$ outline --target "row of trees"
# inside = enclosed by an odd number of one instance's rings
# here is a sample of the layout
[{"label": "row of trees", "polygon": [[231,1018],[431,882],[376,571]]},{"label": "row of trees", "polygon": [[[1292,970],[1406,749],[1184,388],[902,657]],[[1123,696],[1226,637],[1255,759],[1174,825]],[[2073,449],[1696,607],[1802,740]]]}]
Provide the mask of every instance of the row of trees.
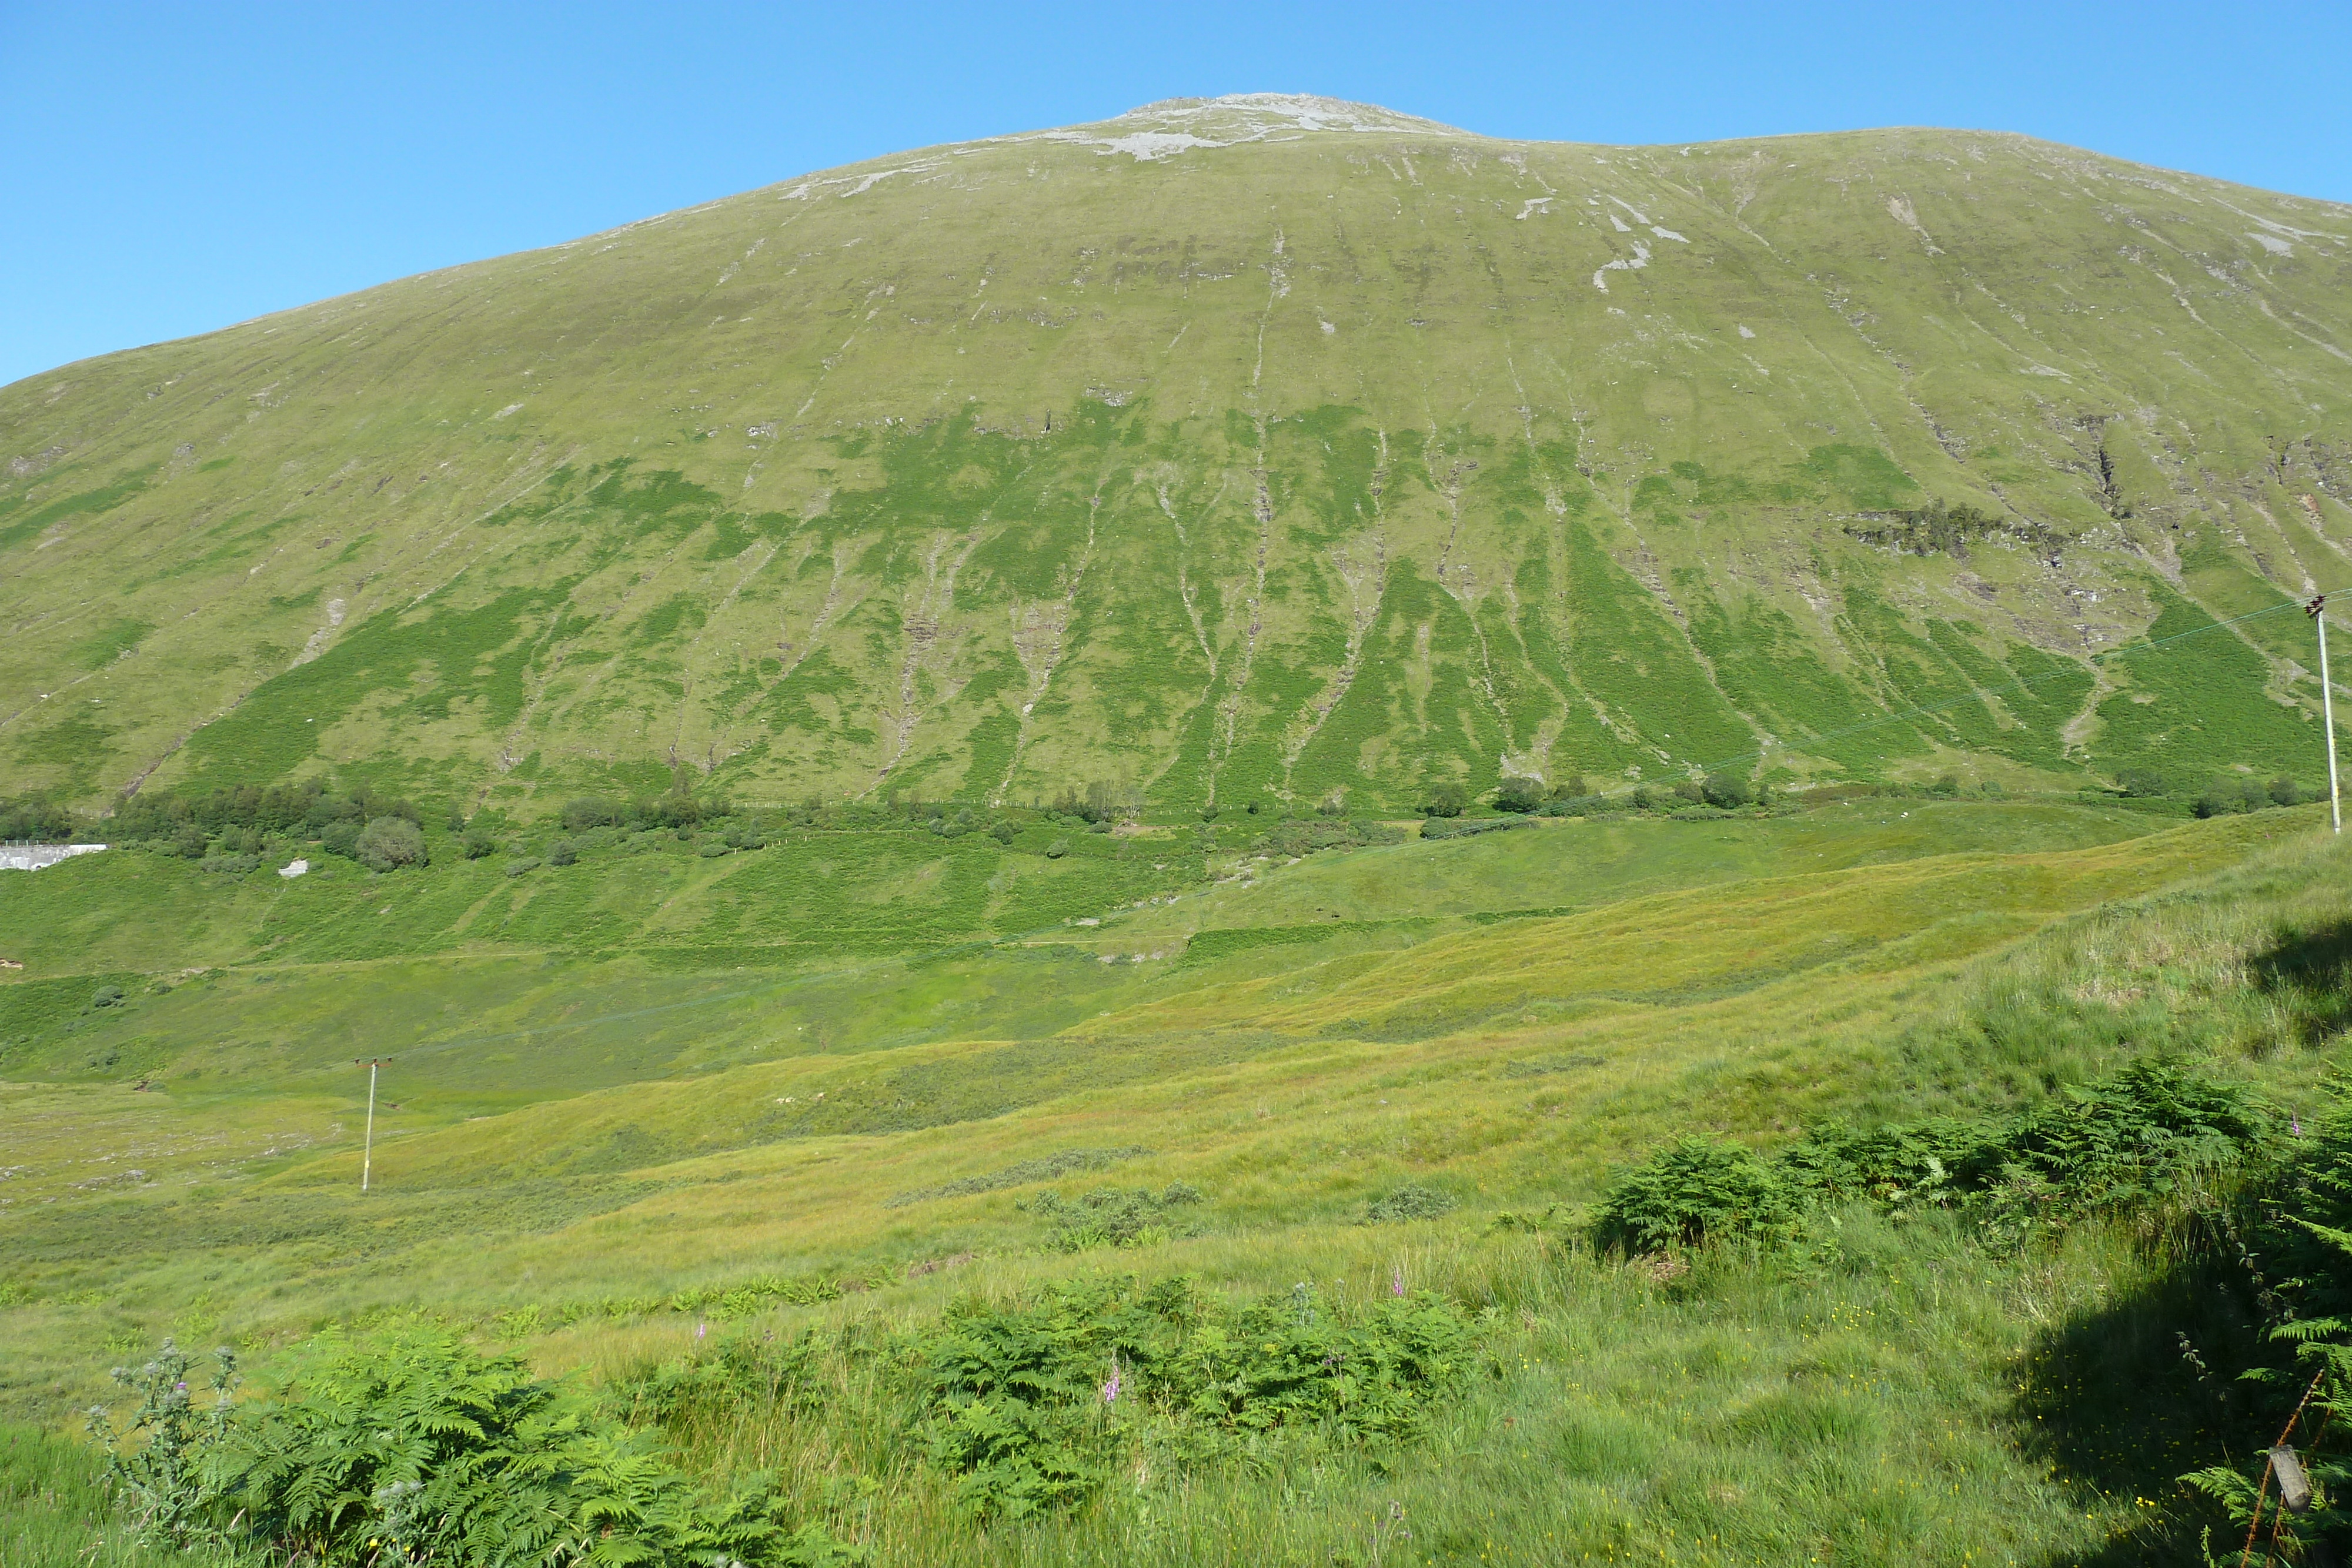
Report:
[{"label": "row of trees", "polygon": [[[559,817],[565,831],[577,833],[605,826],[633,830],[688,827],[738,815],[738,808],[722,795],[698,797],[682,782],[668,793],[622,800],[605,796],[583,796],[567,802]],[[974,813],[992,810],[964,803],[927,800],[918,792],[892,792],[879,800],[831,802],[814,797],[782,810],[784,820],[797,827],[869,825],[898,819],[929,826],[940,822],[961,823],[967,831],[988,825]],[[1142,808],[1139,794],[1130,786],[1097,780],[1081,789],[1072,786],[1050,801],[1032,801],[1025,809],[1045,818],[1103,825],[1134,818]]]},{"label": "row of trees", "polygon": [[722,794],[698,798],[682,784],[664,794],[642,796],[625,801],[604,796],[575,797],[563,807],[559,819],[566,831],[577,833],[605,826],[638,830],[690,828],[705,821],[734,816],[735,806]]},{"label": "row of trees", "polygon": [[212,869],[249,870],[275,848],[310,843],[379,871],[427,863],[422,813],[412,801],[378,793],[364,786],[336,792],[314,779],[296,784],[218,789],[205,796],[143,795],[121,802],[103,829],[110,841],[204,862]]},{"label": "row of trees", "polygon": [[334,792],[315,778],[299,783],[216,789],[206,796],[144,795],[120,801],[110,818],[110,835],[119,840],[172,839],[192,827],[208,838],[232,830],[318,839],[337,822],[364,823],[381,818],[400,819],[421,828],[424,818],[416,806],[405,799],[385,796],[363,785]]},{"label": "row of trees", "polygon": [[[2251,776],[2216,780],[2205,786],[2192,801],[2192,810],[2200,818],[2249,812],[2273,807],[2291,807],[2319,797],[2289,776],[2275,777],[2265,784]],[[2127,767],[2116,774],[2116,789],[2126,799],[2162,799],[2174,794],[2168,779],[2155,769]]]},{"label": "row of trees", "polygon": [[[1569,775],[1549,785],[1537,779],[1517,777],[1505,779],[1495,792],[1496,810],[1507,813],[1559,815],[1580,814],[1607,810],[1671,810],[1698,804],[1727,810],[1769,802],[1769,789],[1734,772],[1717,771],[1699,779],[1684,779],[1668,785],[1637,785],[1628,795],[1612,796],[1598,792],[1583,776]],[[1433,817],[1455,817],[1467,805],[1467,792],[1450,783],[1433,789],[1423,800],[1423,814]]]},{"label": "row of trees", "polygon": [[2267,786],[2251,778],[2231,781],[2219,782],[2206,789],[2192,804],[2192,810],[2200,818],[2251,812],[2271,807],[2292,807],[2313,798],[2297,781],[2284,776],[2272,779]]},{"label": "row of trees", "polygon": [[[283,831],[266,832],[257,828],[229,827],[209,836],[201,825],[185,821],[167,833],[141,838],[123,838],[118,841],[205,862],[208,869],[250,870],[266,854],[299,844],[317,843],[322,850],[381,871],[430,863],[422,827],[411,817],[388,814],[368,818],[333,818],[313,835],[301,821]],[[238,860],[249,862],[240,866],[221,863]]]},{"label": "row of trees", "polygon": [[[361,786],[337,791],[315,779],[296,783],[219,788],[201,796],[150,795],[122,800],[101,830],[111,842],[142,841],[196,859],[218,852],[259,854],[268,836],[320,842],[333,853],[397,864],[424,862],[423,814],[413,802]],[[1736,773],[1721,769],[1702,779],[1638,786],[1626,795],[1604,795],[1573,773],[1550,783],[1529,778],[1505,779],[1491,799],[1504,813],[1561,815],[1612,810],[1669,810],[1702,804],[1724,810],[1769,802],[1769,789]],[[736,845],[738,808],[723,795],[697,796],[683,779],[669,791],[625,799],[593,795],[571,799],[559,813],[562,831],[576,835],[604,828],[626,831],[710,829]],[[870,827],[904,820],[947,838],[983,831],[1009,844],[1019,827],[1001,811],[893,793],[880,801],[826,801],[814,797],[782,810],[783,821],[799,827]],[[1025,808],[1048,822],[1069,821],[1101,830],[1140,815],[1143,801],[1133,786],[1097,781]],[[2298,804],[2313,794],[2291,777],[2263,782],[2247,777],[2206,786],[2192,800],[2196,815],[2209,817]],[[0,802],[0,841],[66,841],[89,831],[62,806],[30,797]],[[1426,818],[1456,819],[1475,802],[1466,787],[1448,779],[1430,786],[1416,808]],[[2174,794],[2166,778],[2152,769],[2128,767],[2116,774],[2116,788],[2127,799],[2160,799]],[[496,852],[498,836],[453,814],[449,825],[471,859]],[[1929,795],[1956,796],[1963,791],[1957,776],[1948,775],[1924,789]],[[1345,798],[1337,791],[1317,809],[1325,817],[1346,817]],[[1263,803],[1252,800],[1244,809],[1256,816]]]},{"label": "row of trees", "polygon": [[0,841],[58,842],[70,841],[77,836],[77,828],[71,814],[63,808],[43,800],[27,799],[0,801]]}]

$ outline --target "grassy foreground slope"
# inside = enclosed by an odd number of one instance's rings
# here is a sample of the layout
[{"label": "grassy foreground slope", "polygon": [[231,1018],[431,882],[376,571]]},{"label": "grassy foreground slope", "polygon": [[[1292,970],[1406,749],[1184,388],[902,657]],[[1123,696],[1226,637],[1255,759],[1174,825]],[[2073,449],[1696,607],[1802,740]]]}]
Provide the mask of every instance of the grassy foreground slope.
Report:
[{"label": "grassy foreground slope", "polygon": [[[741,949],[506,943],[478,925],[415,954],[278,958],[267,946],[300,912],[336,930],[342,899],[261,910],[246,886],[154,858],[204,953],[159,973],[105,967],[15,984],[0,1093],[8,1140],[0,1397],[21,1418],[86,1402],[95,1370],[165,1333],[265,1350],[322,1325],[429,1314],[608,1384],[704,1342],[819,1326],[844,1348],[821,1406],[746,1406],[677,1434],[713,1472],[769,1469],[890,1563],[982,1562],[2009,1562],[2176,1561],[2187,1512],[2170,1479],[2246,1439],[2195,1387],[2123,1420],[2102,1380],[2164,1389],[2185,1378],[2170,1329],[2224,1330],[2159,1311],[2173,1264],[2128,1228],[2085,1225],[2020,1249],[1987,1248],[1931,1211],[1905,1225],[1858,1213],[1791,1254],[1700,1256],[1692,1274],[1597,1262],[1556,1215],[1532,1234],[1494,1221],[1589,1202],[1609,1173],[1685,1132],[1770,1146],[1825,1120],[2000,1113],[2149,1052],[2178,1052],[2310,1110],[2347,1022],[2343,856],[2309,809],[2179,825],[2084,806],[1874,801],[1765,820],[1559,823],[1479,839],[1330,852],[1076,925],[738,967]],[[1152,1457],[1084,1509],[1033,1525],[977,1522],[906,1433],[860,1336],[929,1323],[948,1302],[1131,1273],[1373,1304],[1401,1279],[1475,1312],[1485,1371],[1413,1443],[1385,1450],[1285,1447]],[[1060,1252],[1051,1191],[1160,1191],[1179,1181],[1202,1194],[1114,1250]],[[131,861],[92,857],[27,879],[43,909],[5,912],[15,942],[48,918],[121,901]],[[355,1054],[394,1040],[369,1196],[359,1197]],[[582,880],[665,874],[672,905],[712,906],[711,863],[586,858]],[[446,863],[368,883],[463,919],[478,867]],[[1422,1219],[1365,1224],[1402,1186],[1425,1190]],[[89,1009],[90,985],[127,980],[124,1004]],[[84,1005],[47,1009],[24,999],[70,985]]]},{"label": "grassy foreground slope", "polygon": [[208,335],[67,367],[0,391],[0,569],[11,585],[0,665],[0,789],[93,803],[125,787],[266,781],[329,767],[394,790],[541,817],[583,788],[649,788],[687,766],[753,800],[911,789],[972,800],[1034,798],[1089,779],[1126,782],[1169,807],[1343,795],[1400,806],[1436,781],[1673,776],[1722,763],[1799,778],[1969,773],[2019,781],[2114,769],[2308,771],[2315,692],[2293,612],[2168,642],[2347,578],[2352,217],[2343,209],[1987,132],[1891,131],[1658,149],[1513,142],[1329,100],[1263,97],[1157,105],[1107,123],[921,151],[799,179],[558,247],[426,275]]}]

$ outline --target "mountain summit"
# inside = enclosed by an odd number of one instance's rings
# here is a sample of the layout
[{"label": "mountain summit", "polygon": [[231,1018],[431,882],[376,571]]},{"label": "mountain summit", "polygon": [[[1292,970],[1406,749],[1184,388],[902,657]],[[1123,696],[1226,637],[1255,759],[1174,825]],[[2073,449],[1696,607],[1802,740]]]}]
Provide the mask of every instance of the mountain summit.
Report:
[{"label": "mountain summit", "polygon": [[320,771],[533,813],[587,788],[654,788],[688,768],[750,800],[902,789],[978,800],[1034,798],[1102,779],[1168,805],[1407,805],[1437,782],[1670,780],[1720,768],[1794,781],[1945,773],[2047,784],[2127,768],[2315,772],[2317,695],[2300,615],[2212,623],[2352,580],[2352,209],[2141,167],[2011,135],[1916,129],[1644,149],[1494,140],[1362,104],[1263,93],[1150,104],[1111,120],[877,158],[537,251],[425,275],[204,336],[69,366],[0,391],[0,570],[11,586],[0,695],[0,789],[95,802],[126,788],[210,788]]},{"label": "mountain summit", "polygon": [[1239,94],[1209,99],[1175,99],[1147,105],[1097,125],[1037,133],[1044,139],[1095,146],[1148,162],[1194,149],[1223,148],[1244,142],[1295,139],[1307,133],[1330,131],[1387,135],[1467,137],[1469,132],[1374,106],[1308,95]]}]

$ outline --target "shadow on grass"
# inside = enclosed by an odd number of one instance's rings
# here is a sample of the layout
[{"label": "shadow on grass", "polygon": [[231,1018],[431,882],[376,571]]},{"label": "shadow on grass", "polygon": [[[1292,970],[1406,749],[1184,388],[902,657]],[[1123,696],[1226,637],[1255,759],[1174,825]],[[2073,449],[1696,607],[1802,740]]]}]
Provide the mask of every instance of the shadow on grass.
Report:
[{"label": "shadow on grass", "polygon": [[2255,984],[2263,994],[2293,1003],[2305,1044],[2313,1044],[2352,1023],[2352,921],[2336,920],[2309,929],[2287,928],[2270,947],[2253,956],[2248,966]]},{"label": "shadow on grass", "polygon": [[2198,1563],[2200,1534],[2210,1526],[2217,1544],[2234,1535],[2217,1506],[2179,1484],[2180,1475],[2221,1463],[2249,1469],[2253,1452],[2270,1443],[2278,1424],[2273,1394],[2238,1376],[2254,1359],[2260,1325],[2242,1271],[2216,1258],[2178,1264],[2135,1291],[2121,1294],[2047,1331],[2019,1367],[2011,1412],[2021,1450],[2090,1504],[2096,1499],[2124,1504],[2141,1522],[2093,1552],[2053,1556],[2047,1563],[2082,1568]]}]

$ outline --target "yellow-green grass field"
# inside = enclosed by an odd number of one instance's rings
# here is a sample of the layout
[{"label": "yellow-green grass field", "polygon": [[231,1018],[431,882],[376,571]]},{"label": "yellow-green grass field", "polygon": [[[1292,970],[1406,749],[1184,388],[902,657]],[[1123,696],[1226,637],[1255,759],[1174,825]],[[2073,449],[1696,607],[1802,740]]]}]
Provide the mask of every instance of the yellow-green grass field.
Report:
[{"label": "yellow-green grass field", "polygon": [[[1564,822],[1454,841],[1368,847],[1246,872],[1195,858],[1161,890],[1098,900],[1098,925],[976,923],[961,941],[744,963],[731,945],[656,935],[711,931],[761,858],[628,862],[633,904],[604,883],[538,895],[640,911],[640,933],[535,945],[476,913],[511,879],[460,862],[343,884],[230,885],[161,858],[92,856],[10,884],[0,938],[29,967],[12,998],[0,1057],[0,1403],[27,1426],[59,1426],[103,1390],[103,1369],[168,1334],[277,1347],[332,1324],[427,1314],[597,1382],[683,1352],[698,1331],[919,1323],[974,1291],[1001,1299],[1055,1278],[1189,1273],[1212,1289],[1372,1301],[1401,1279],[1463,1302],[1479,1322],[1484,1374],[1401,1451],[1275,1444],[1210,1464],[1152,1457],[1077,1513],[1040,1525],[981,1525],[904,1440],[865,1364],[845,1358],[822,1415],[771,1412],[685,1434],[696,1463],[776,1469],[887,1562],[2153,1562],[2179,1546],[2171,1478],[2221,1461],[2221,1416],[2076,1397],[2102,1355],[2132,1364],[2173,1286],[2161,1251],[2121,1224],[1990,1250],[1937,1216],[1895,1226],[1864,1210],[1775,1255],[1708,1252],[1686,1272],[1593,1257],[1574,1221],[1613,1169],[1685,1132],[1762,1145],[1833,1116],[1869,1122],[2028,1105],[2054,1089],[2154,1051],[2187,1054],[2295,1103],[2315,1103],[2347,1019],[2280,989],[2264,956],[2352,917],[2343,856],[2314,808],[2184,823],[2110,806],[1865,800],[1741,820]],[[1096,1186],[1198,1187],[1207,1201],[1139,1247],[1063,1256],[1025,1203]],[[420,951],[279,957],[359,909],[398,905]],[[1363,1224],[1368,1203],[1406,1183],[1453,1199],[1450,1214],[1404,1224]],[[72,974],[45,922],[108,925],[113,945]],[[353,1059],[384,1055],[370,1192],[360,1195],[365,1074]],[[114,983],[122,1002],[71,1009],[13,999]],[[1091,1168],[1021,1179],[1023,1162],[1098,1150]]]}]

